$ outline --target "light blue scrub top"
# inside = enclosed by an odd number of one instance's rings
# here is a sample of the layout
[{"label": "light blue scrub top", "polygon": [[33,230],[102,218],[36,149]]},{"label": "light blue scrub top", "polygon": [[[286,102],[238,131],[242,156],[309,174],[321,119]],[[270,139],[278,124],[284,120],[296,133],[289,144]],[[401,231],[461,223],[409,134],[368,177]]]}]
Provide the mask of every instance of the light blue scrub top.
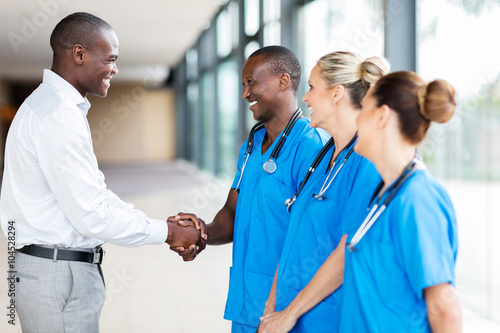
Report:
[{"label": "light blue scrub top", "polygon": [[[265,128],[255,133],[253,150],[247,162],[241,182],[236,209],[233,242],[233,264],[230,270],[229,289],[224,318],[247,325],[258,326],[274,277],[288,227],[289,217],[284,201],[295,193],[310,164],[327,139],[324,133],[310,127],[309,120],[303,117],[296,122],[278,155],[276,172],[268,175],[263,169],[263,165],[267,161],[278,141],[279,136],[263,155],[261,148],[266,129]],[[235,188],[238,182],[245,157],[246,141],[240,148],[237,172],[232,187]]]},{"label": "light blue scrub top", "polygon": [[[346,248],[343,301],[340,316],[340,332],[431,332],[427,318],[427,311],[423,291],[427,287],[447,282],[454,283],[454,272],[457,250],[457,230],[454,210],[448,195],[445,190],[428,170],[418,170],[404,183],[386,209],[356,246],[356,251],[350,253]],[[363,220],[364,216],[357,224],[347,220],[345,226],[349,242]],[[367,215],[366,205],[363,209]]]},{"label": "light blue scrub top", "polygon": [[[280,311],[287,307],[297,295],[310,281],[320,267],[337,246],[342,236],[342,215],[353,213],[345,210],[345,206],[348,201],[354,200],[363,202],[367,205],[372,194],[381,179],[374,166],[370,161],[353,152],[326,192],[326,198],[320,201],[311,195],[318,194],[330,170],[328,167],[334,148],[332,146],[304,187],[291,209],[290,225],[280,261],[277,282],[276,310]],[[316,306],[299,318],[292,332],[337,332],[338,322],[338,314],[342,292],[340,287]],[[336,172],[353,144],[338,155],[336,163],[330,177]],[[354,192],[353,188],[355,183],[360,184]]]}]

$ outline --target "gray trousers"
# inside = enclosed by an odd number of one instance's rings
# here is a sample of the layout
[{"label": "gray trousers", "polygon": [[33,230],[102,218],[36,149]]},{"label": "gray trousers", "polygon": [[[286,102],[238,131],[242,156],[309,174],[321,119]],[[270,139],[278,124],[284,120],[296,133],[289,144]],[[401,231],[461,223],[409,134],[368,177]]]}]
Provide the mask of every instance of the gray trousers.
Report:
[{"label": "gray trousers", "polygon": [[49,259],[40,258],[22,253],[16,253],[15,268],[17,272],[15,300],[16,308],[23,333],[80,333],[88,333],[99,332],[99,319],[105,299],[105,287],[99,265],[73,261],[58,260],[56,263]]}]

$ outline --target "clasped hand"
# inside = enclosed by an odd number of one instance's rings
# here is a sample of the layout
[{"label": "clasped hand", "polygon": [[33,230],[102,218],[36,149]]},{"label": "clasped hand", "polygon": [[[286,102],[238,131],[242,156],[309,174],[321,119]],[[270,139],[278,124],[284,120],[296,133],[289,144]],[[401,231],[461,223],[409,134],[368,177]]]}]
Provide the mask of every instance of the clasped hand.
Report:
[{"label": "clasped hand", "polygon": [[167,242],[170,246],[171,250],[177,253],[182,257],[184,261],[192,261],[199,253],[205,249],[207,238],[207,228],[204,221],[193,214],[181,213],[181,212],[174,216],[170,216],[167,220],[169,227],[169,237],[167,238]]}]

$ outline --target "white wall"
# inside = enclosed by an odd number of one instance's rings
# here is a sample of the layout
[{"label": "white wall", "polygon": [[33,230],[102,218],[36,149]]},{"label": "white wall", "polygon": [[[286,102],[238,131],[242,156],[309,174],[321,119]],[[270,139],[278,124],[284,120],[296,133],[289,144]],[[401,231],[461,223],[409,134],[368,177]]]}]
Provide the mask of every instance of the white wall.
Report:
[{"label": "white wall", "polygon": [[175,157],[175,96],[173,91],[168,89],[153,90],[149,91],[145,89],[140,85],[121,85],[115,84],[110,87],[107,98],[100,98],[93,96],[88,96],[92,106],[89,112],[88,118],[94,144],[95,153],[100,163],[121,163],[158,161],[171,159]]}]

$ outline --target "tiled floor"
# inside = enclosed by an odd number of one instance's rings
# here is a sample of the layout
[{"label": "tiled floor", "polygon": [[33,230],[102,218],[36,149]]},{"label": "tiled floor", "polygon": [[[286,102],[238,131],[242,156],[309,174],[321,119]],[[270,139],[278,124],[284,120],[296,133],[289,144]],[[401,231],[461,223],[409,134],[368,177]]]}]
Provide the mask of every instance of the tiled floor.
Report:
[{"label": "tiled floor", "polygon": [[[229,268],[231,261],[231,245],[210,247],[193,262],[185,263],[165,246],[148,246],[130,249],[107,244],[105,248],[107,252],[103,267],[107,285],[107,297],[101,318],[101,332],[140,333],[170,332],[181,333],[205,332],[209,333],[230,332],[230,323],[222,319],[227,292]],[[106,177],[107,186],[125,200],[132,203],[152,217],[162,219],[181,211],[193,211],[209,222],[225,201],[230,186],[231,174],[219,180],[197,170],[188,163],[178,162],[144,165],[133,165],[116,167],[108,166],[100,166]],[[500,324],[489,321],[479,316],[465,305],[464,310],[464,332],[500,332]],[[8,300],[5,282],[0,282],[0,310],[0,329],[2,333],[21,333],[19,322],[14,326],[7,324],[7,310]],[[6,280],[7,262],[5,237],[0,232],[0,281]]]}]

